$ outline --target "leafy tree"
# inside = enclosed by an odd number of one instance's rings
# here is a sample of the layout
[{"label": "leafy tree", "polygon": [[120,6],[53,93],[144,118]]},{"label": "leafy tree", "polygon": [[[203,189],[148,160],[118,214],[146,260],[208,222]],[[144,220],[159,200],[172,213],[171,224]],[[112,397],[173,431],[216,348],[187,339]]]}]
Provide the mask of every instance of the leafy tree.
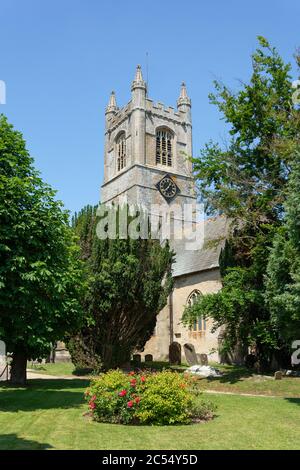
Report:
[{"label": "leafy tree", "polygon": [[259,37],[259,46],[252,57],[252,74],[249,83],[244,83],[238,92],[234,93],[220,82],[215,82],[216,93],[210,95],[211,102],[218,107],[229,127],[229,141],[225,147],[211,141],[204,147],[199,158],[193,159],[194,166],[200,197],[205,201],[208,214],[224,214],[231,221],[226,245],[221,257],[221,267],[224,289],[217,294],[201,297],[194,307],[185,311],[183,318],[186,323],[191,323],[195,317],[204,314],[213,318],[216,326],[226,325],[225,342],[227,346],[233,347],[239,340],[246,346],[254,346],[262,366],[269,362],[278,336],[271,321],[269,308],[264,301],[264,280],[269,250],[275,233],[283,221],[285,188],[290,170],[293,142],[299,134],[300,124],[292,99],[293,91],[289,64],[285,64],[275,48],[271,47],[265,38]]},{"label": "leafy tree", "polygon": [[[158,240],[137,238],[133,239],[129,237],[122,239],[119,233],[113,238],[99,239],[96,232],[98,223],[102,220],[102,216],[97,214],[97,208],[85,207],[74,220],[75,231],[79,238],[82,258],[86,261],[88,288],[83,300],[83,306],[87,315],[87,321],[78,342],[69,342],[71,351],[78,359],[82,343],[86,352],[93,350],[92,356],[96,354],[103,368],[107,370],[121,365],[130,360],[131,353],[142,348],[153,333],[156,323],[156,317],[165,304],[172,285],[171,274],[172,254],[167,243],[163,247]],[[121,215],[119,209],[116,213],[117,221]],[[128,217],[128,226],[134,220]],[[126,206],[122,210],[129,210]],[[81,362],[81,366],[88,365]]]},{"label": "leafy tree", "polygon": [[288,185],[287,196],[285,207],[285,222],[276,235],[273,244],[268,263],[267,271],[266,290],[266,299],[271,311],[271,319],[277,329],[280,333],[280,337],[290,345],[292,341],[300,339],[300,206],[299,202],[300,194],[300,153],[299,148],[295,153]]},{"label": "leafy tree", "polygon": [[11,373],[12,382],[22,384],[26,382],[26,360],[45,356],[54,342],[63,338],[66,332],[78,326],[81,316],[79,299],[82,280],[78,251],[71,229],[68,224],[68,214],[62,210],[62,204],[55,200],[55,192],[43,182],[33,167],[33,161],[26,149],[25,143],[20,132],[15,131],[2,114],[0,118],[0,336],[7,346],[7,350],[13,354]]}]

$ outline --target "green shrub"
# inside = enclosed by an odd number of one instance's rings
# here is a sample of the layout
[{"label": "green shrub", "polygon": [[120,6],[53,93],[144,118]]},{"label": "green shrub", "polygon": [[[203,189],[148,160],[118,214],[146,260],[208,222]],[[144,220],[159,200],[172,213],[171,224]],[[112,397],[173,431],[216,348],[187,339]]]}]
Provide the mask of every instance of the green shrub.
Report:
[{"label": "green shrub", "polygon": [[86,390],[85,394],[91,414],[94,420],[104,422],[130,424],[128,423],[165,425],[176,424],[188,424],[194,419],[210,419],[213,414],[213,406],[208,402],[200,401],[192,380],[182,374],[167,371],[152,373],[137,373],[131,372],[127,374],[119,370],[112,370],[92,380],[90,387]]},{"label": "green shrub", "polygon": [[193,403],[193,396],[189,389],[189,385],[187,379],[181,374],[168,371],[163,371],[152,375],[148,377],[137,414],[138,419],[141,423],[162,425],[175,424],[187,424],[190,420],[190,416],[189,412]]}]

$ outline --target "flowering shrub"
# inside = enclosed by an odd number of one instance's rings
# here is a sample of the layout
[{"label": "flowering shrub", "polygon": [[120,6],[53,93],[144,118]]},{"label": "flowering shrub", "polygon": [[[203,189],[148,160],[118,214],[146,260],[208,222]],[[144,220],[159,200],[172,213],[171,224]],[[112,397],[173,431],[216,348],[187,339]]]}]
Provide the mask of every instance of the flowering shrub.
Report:
[{"label": "flowering shrub", "polygon": [[93,420],[104,422],[129,424],[133,423],[166,425],[171,424],[188,424],[194,417],[198,419],[207,419],[212,416],[213,408],[211,404],[203,401],[199,402],[197,395],[193,390],[192,382],[189,378],[177,373],[166,371],[154,373],[139,373],[131,372],[127,374],[119,370],[113,370],[101,375],[93,380],[90,387],[86,390],[85,395]]}]

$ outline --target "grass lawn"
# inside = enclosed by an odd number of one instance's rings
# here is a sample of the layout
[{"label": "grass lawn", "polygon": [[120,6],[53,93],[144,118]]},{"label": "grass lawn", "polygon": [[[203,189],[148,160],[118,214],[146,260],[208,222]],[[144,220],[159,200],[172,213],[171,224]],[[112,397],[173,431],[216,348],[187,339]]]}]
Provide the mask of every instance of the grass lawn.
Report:
[{"label": "grass lawn", "polygon": [[28,362],[27,367],[31,370],[38,373],[43,374],[57,376],[77,375],[77,371],[75,369],[74,365],[70,362],[53,363],[41,364],[33,364],[30,362]]},{"label": "grass lawn", "polygon": [[226,392],[239,393],[243,393],[272,396],[291,397],[296,397],[300,398],[300,378],[285,377],[281,380],[274,380],[274,376],[272,373],[268,375],[259,375],[252,372],[244,367],[234,366],[226,366],[214,365],[217,367],[223,372],[223,376],[219,378],[214,378],[202,379],[199,381],[201,389],[205,390],[206,389]]},{"label": "grass lawn", "polygon": [[30,381],[28,389],[0,386],[0,449],[170,449],[300,449],[300,398],[262,397],[250,397],[230,395],[209,395],[209,399],[218,405],[217,415],[214,420],[204,424],[168,427],[146,426],[128,426],[94,423],[83,417],[86,407],[83,398],[83,392],[89,381],[74,378],[73,380],[55,379],[50,380],[40,379]]},{"label": "grass lawn", "polygon": [[[236,393],[245,393],[261,395],[288,397],[300,397],[300,378],[285,377],[280,381],[274,381],[273,374],[267,375],[261,375],[255,374],[244,367],[228,365],[211,364],[219,369],[225,374],[220,378],[199,379],[199,384],[202,389]],[[32,367],[31,363],[28,363],[28,367],[38,373],[57,376],[68,376],[73,375],[81,376],[89,373],[83,370],[76,371],[72,363],[39,364]],[[168,363],[162,362],[146,363],[146,367],[151,367],[159,370],[163,368],[170,367]],[[187,369],[186,365],[173,368],[183,370]],[[144,362],[141,366],[145,366]]]}]

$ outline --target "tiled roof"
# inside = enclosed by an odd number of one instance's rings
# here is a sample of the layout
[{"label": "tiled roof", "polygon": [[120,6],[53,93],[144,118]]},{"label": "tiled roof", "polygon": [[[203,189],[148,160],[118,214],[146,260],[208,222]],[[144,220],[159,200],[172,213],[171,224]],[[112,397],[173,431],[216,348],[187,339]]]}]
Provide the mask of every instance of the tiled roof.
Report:
[{"label": "tiled roof", "polygon": [[176,254],[173,266],[173,276],[175,277],[205,270],[216,268],[219,266],[219,258],[221,250],[225,242],[225,238],[228,228],[228,223],[225,217],[221,216],[214,218],[206,219],[203,226],[204,236],[204,243],[203,240],[199,249],[188,249],[189,245],[186,240],[173,240],[172,247]]}]

